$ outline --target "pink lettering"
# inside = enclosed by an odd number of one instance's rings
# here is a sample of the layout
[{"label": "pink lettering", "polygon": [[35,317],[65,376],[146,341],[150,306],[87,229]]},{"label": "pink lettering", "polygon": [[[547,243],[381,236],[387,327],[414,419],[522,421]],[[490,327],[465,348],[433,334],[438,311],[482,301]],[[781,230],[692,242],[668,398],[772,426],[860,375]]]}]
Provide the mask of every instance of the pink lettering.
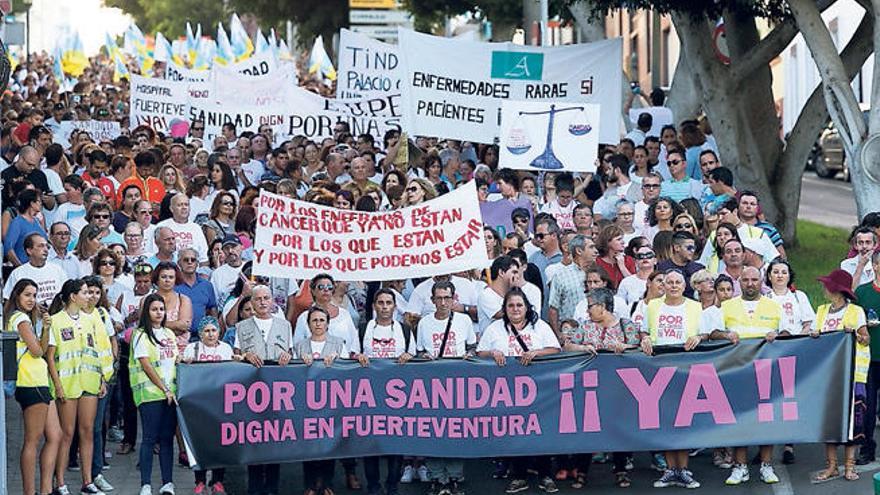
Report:
[{"label": "pink lettering", "polygon": [[638,402],[639,416],[639,429],[659,429],[659,402],[662,395],[665,391],[675,373],[676,367],[661,367],[650,384],[646,382],[640,371],[636,368],[617,369],[618,374],[629,391]]},{"label": "pink lettering", "polygon": [[[736,422],[731,406],[713,364],[709,363],[692,365],[681,397],[678,412],[674,423],[675,427],[686,427],[691,426],[694,414],[701,413],[711,413],[716,424],[732,424]],[[700,390],[704,390],[705,398],[699,398]]]}]

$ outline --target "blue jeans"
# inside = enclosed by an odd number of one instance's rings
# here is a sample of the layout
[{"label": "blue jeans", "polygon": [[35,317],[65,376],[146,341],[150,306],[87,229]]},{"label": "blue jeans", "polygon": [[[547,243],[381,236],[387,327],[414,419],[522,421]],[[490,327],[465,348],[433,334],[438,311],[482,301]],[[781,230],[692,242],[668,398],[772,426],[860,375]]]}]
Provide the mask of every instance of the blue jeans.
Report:
[{"label": "blue jeans", "polygon": [[104,464],[104,420],[107,407],[110,401],[110,394],[108,394],[98,400],[93,432],[93,452],[91,472],[93,478],[101,474]]},{"label": "blue jeans", "polygon": [[364,458],[364,466],[365,476],[367,480],[367,494],[371,495],[380,493],[380,459],[385,459],[387,464],[388,471],[385,486],[386,494],[391,495],[398,493],[398,486],[401,475],[401,456],[374,456]]},{"label": "blue jeans", "polygon": [[142,432],[142,440],[139,451],[140,472],[142,485],[150,484],[153,461],[153,447],[157,442],[159,445],[159,460],[162,484],[172,482],[173,458],[173,442],[177,425],[177,419],[174,405],[169,405],[165,400],[142,403],[139,408],[141,414]]}]

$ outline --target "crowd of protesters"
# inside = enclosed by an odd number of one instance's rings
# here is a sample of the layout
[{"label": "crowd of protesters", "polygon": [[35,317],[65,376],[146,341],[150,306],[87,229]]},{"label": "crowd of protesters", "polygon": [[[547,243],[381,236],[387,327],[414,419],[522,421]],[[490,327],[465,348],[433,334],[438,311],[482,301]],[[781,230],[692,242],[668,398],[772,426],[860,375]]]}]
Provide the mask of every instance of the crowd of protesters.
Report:
[{"label": "crowd of protesters", "polygon": [[[692,351],[708,340],[738,341],[844,330],[858,340],[854,391],[856,416],[852,440],[844,445],[844,479],[859,479],[854,466],[875,460],[876,391],[880,385],[880,336],[874,339],[880,308],[880,214],[868,214],[852,233],[848,258],[821,280],[826,300],[812,301],[799,289],[779,231],[764,219],[757,193],[738,189],[731,170],[723,164],[705,120],[686,120],[652,135],[653,117],[645,112],[621,142],[601,146],[596,174],[531,173],[499,168],[497,146],[426,137],[403,140],[399,132],[353,135],[347,122],[336,122],[332,137],[313,142],[302,136],[277,136],[266,126],[250,132],[226,124],[220,137],[204,142],[205,122],[190,121],[187,136],[174,138],[143,125],[129,130],[127,84],[111,84],[109,68],[95,60],[72,90],[60,92],[47,57],[35,57],[30,70],[16,70],[11,88],[4,94],[0,162],[3,183],[4,331],[18,333],[15,399],[21,404],[25,435],[21,455],[23,494],[68,494],[81,481],[81,494],[112,492],[105,467],[112,442],[118,443],[113,455],[138,455],[143,495],[149,495],[154,454],[158,454],[163,494],[173,494],[172,465],[190,466],[174,413],[177,362],[238,361],[259,367],[267,363],[329,366],[339,358],[369,366],[372,359],[490,358],[500,364],[530,365],[536,357],[561,352],[641,352],[652,356],[655,347],[673,345]],[[508,231],[485,228],[489,268],[422,279],[344,282],[325,274],[303,281],[252,275],[257,198],[261,190],[342,209],[384,212],[428,201],[474,179],[480,201],[513,208]],[[464,494],[462,460],[384,456],[389,475],[380,479],[380,457],[341,461],[347,488],[395,495],[399,483],[426,482],[434,495]],[[536,472],[539,489],[552,494],[563,481],[579,489],[587,484],[591,462],[606,455],[586,453],[574,456],[533,456],[494,460],[494,477],[509,479],[506,494],[527,490]],[[653,486],[700,487],[685,451],[645,453],[659,476]],[[728,486],[750,480],[747,446],[730,444],[713,450],[713,465],[730,471]],[[84,131],[60,137],[59,122],[86,119],[120,121],[123,133],[113,140],[97,140]],[[335,460],[304,462],[305,494],[332,495]],[[247,492],[254,495],[279,494],[279,465],[254,465],[247,469]],[[224,470],[195,471],[195,494],[224,494]],[[629,487],[634,453],[612,453],[614,484]],[[774,446],[759,445],[759,479],[776,484]],[[838,475],[837,445],[829,444],[821,481]],[[781,448],[781,463],[795,463],[794,446]],[[396,163],[399,147],[408,146],[407,162]],[[79,469],[81,480],[70,480],[70,468]]]}]

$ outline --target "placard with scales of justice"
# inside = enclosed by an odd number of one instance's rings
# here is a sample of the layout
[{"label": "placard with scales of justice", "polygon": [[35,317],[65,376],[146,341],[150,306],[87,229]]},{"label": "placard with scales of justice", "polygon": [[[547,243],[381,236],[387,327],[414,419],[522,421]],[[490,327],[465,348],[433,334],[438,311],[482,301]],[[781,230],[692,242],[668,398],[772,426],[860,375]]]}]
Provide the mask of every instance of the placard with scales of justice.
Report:
[{"label": "placard with scales of justice", "polygon": [[567,102],[503,101],[501,111],[500,166],[515,169],[544,171],[595,172],[599,135],[600,106],[596,104],[582,104]]}]

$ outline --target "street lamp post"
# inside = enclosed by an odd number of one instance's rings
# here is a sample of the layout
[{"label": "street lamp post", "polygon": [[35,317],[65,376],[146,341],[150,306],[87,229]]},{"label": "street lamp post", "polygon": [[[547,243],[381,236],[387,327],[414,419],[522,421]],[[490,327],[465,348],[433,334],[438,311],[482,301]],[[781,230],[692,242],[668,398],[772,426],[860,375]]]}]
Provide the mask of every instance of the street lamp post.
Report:
[{"label": "street lamp post", "polygon": [[25,19],[26,28],[25,49],[25,57],[26,66],[29,73],[31,68],[30,45],[30,12],[33,0],[22,0],[22,5],[26,6]]}]

